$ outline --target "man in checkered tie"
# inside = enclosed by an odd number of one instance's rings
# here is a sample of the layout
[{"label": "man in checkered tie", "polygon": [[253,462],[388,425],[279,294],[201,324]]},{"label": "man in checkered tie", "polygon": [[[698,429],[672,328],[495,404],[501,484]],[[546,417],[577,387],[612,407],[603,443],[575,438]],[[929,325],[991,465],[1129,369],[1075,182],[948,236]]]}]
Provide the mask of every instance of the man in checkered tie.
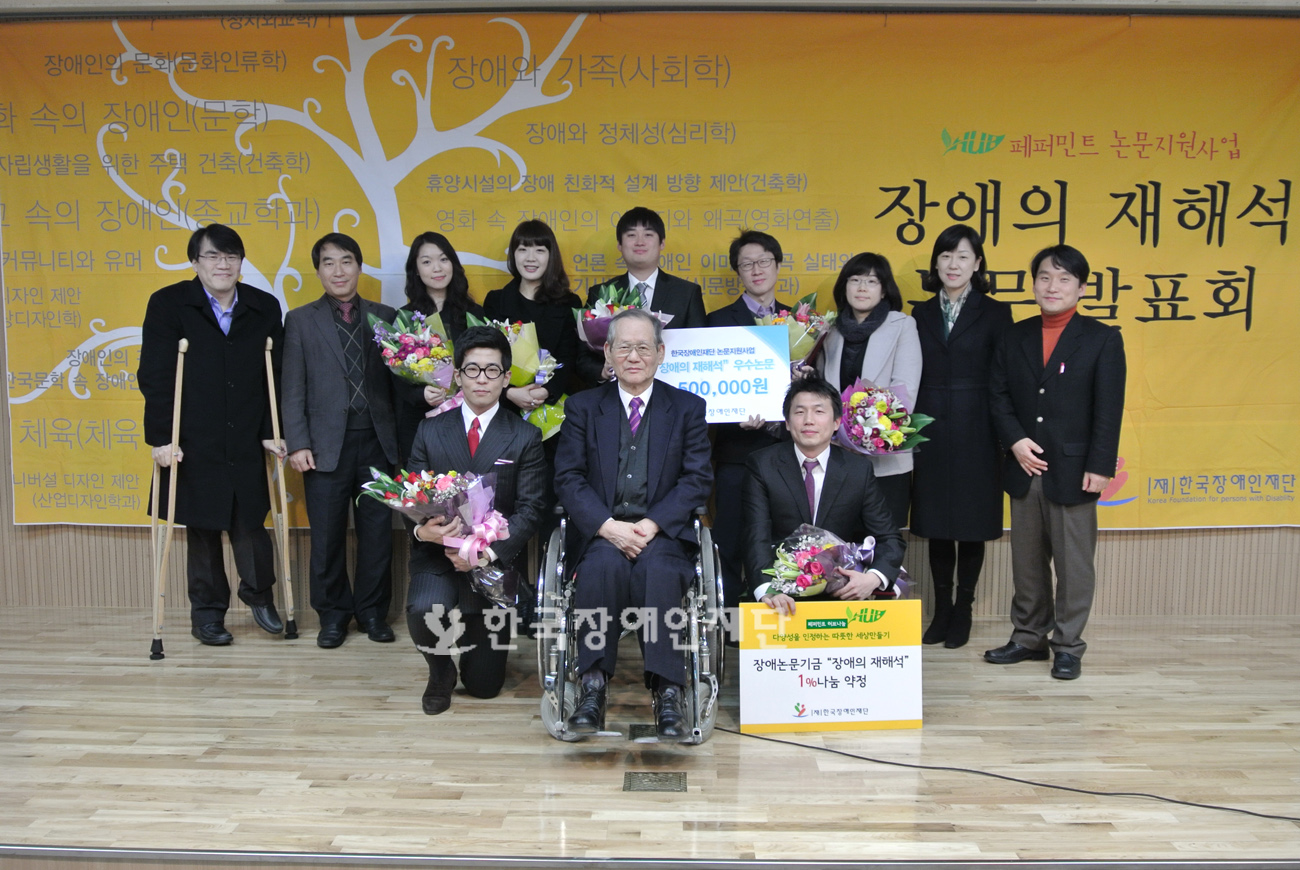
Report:
[{"label": "man in checkered tie", "polygon": [[570,517],[570,547],[577,575],[575,606],[582,694],[567,727],[574,734],[590,734],[604,729],[606,682],[614,673],[621,626],[637,610],[647,686],[653,690],[657,733],[662,740],[679,741],[690,737],[684,707],[685,657],[679,629],[682,603],[698,546],[693,524],[694,510],[706,503],[713,484],[704,400],[654,378],[664,356],[661,320],[642,309],[620,312],[612,321],[604,350],[615,379],[569,398],[555,463],[557,496]]},{"label": "man in checkered tie", "polygon": [[[311,528],[310,597],[321,622],[317,642],[322,648],[335,648],[343,644],[352,618],[372,641],[391,642],[395,637],[386,619],[391,600],[392,512],[372,499],[356,500],[362,484],[371,481],[371,466],[390,472],[399,457],[391,379],[367,321],[369,313],[391,323],[396,313],[391,307],[364,299],[358,292],[363,256],[355,239],[332,232],[316,242],[311,258],[325,291],[319,299],[289,312],[286,318],[282,413],[290,466],[303,474],[306,508]],[[355,581],[349,584],[346,556],[348,513],[352,510],[357,539]]]}]

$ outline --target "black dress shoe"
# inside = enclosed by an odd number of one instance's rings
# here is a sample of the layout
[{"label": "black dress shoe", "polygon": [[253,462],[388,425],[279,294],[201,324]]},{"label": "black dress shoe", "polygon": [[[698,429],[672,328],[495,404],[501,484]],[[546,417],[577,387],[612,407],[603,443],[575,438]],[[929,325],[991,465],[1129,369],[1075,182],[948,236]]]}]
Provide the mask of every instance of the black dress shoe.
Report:
[{"label": "black dress shoe", "polygon": [[347,624],[321,625],[317,640],[317,645],[322,648],[330,649],[339,647],[343,644],[348,632]]},{"label": "black dress shoe", "polygon": [[370,640],[376,642],[391,642],[395,641],[395,635],[391,627],[378,616],[367,620],[358,619],[358,628],[366,633]]},{"label": "black dress shoe", "polygon": [[604,729],[606,709],[606,685],[597,688],[584,686],[576,708],[566,723],[567,731],[577,734],[594,734]]},{"label": "black dress shoe", "polygon": [[273,603],[265,605],[250,605],[251,610],[254,621],[260,628],[271,634],[281,634],[284,630],[284,625]]},{"label": "black dress shoe", "polygon": [[429,669],[429,678],[422,699],[422,710],[427,715],[437,715],[449,709],[451,702],[451,696],[456,684],[458,676],[456,662],[448,655],[424,653]]},{"label": "black dress shoe", "polygon": [[654,691],[653,702],[655,714],[657,735],[662,740],[679,742],[689,737],[684,710],[684,687],[675,684],[663,683],[661,687]]},{"label": "black dress shoe", "polygon": [[1005,645],[995,649],[989,650],[984,653],[984,659],[990,663],[999,664],[1012,664],[1027,660],[1042,661],[1047,660],[1049,655],[1047,650],[1034,650],[1014,642],[1010,642]]},{"label": "black dress shoe", "polygon": [[232,644],[233,636],[227,631],[221,622],[213,622],[198,626],[192,627],[192,635],[206,645],[220,646]]},{"label": "black dress shoe", "polygon": [[1056,652],[1050,675],[1056,679],[1067,680],[1077,679],[1081,674],[1081,660],[1079,656],[1062,652]]}]

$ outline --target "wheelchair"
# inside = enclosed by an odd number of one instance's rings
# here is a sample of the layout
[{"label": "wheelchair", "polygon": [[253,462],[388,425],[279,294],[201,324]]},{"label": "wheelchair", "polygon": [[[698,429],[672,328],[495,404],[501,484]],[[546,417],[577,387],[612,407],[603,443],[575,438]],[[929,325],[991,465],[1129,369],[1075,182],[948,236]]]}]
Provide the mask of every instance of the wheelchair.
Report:
[{"label": "wheelchair", "polygon": [[[556,509],[561,518],[541,557],[536,589],[536,614],[538,673],[542,690],[541,717],[550,736],[569,743],[592,735],[569,733],[566,723],[577,703],[581,690],[577,671],[578,641],[573,604],[576,584],[575,568],[565,563],[566,520],[561,509]],[[725,656],[722,615],[724,604],[720,560],[709,528],[700,521],[706,510],[699,507],[693,524],[700,544],[694,572],[682,604],[688,619],[683,631],[686,678],[686,705],[691,731],[684,744],[701,744],[711,736],[715,724]],[[637,738],[639,742],[654,742],[657,737]]]}]

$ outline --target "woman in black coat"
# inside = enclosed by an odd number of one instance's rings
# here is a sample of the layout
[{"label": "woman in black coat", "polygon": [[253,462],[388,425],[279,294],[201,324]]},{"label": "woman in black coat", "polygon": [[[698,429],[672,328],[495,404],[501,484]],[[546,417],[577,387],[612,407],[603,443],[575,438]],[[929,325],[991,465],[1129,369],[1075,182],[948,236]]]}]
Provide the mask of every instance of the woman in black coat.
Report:
[{"label": "woman in black coat", "polygon": [[[424,232],[412,241],[405,267],[407,304],[401,310],[421,313],[428,316],[436,313],[440,315],[448,337],[453,343],[466,328],[466,313],[483,316],[483,309],[470,298],[466,274],[454,248],[446,237],[436,232]],[[397,419],[399,444],[404,462],[409,457],[416,429],[430,408],[439,405],[456,390],[410,383],[403,380],[398,383],[396,393],[399,400]]]},{"label": "woman in black coat", "polygon": [[955,225],[945,230],[935,241],[925,288],[936,295],[914,309],[924,364],[915,410],[935,418],[924,434],[931,440],[915,452],[911,531],[929,540],[929,558],[934,582],[935,610],[922,642],[956,648],[968,643],[974,597],[984,557],[984,542],[1002,537],[1003,497],[1000,472],[1002,456],[990,415],[989,376],[995,347],[1013,321],[1009,305],[988,296],[987,267],[979,233],[966,225]]},{"label": "woman in black coat", "polygon": [[529,220],[517,225],[509,242],[507,266],[513,278],[508,284],[487,294],[483,307],[486,317],[500,321],[534,323],[539,346],[554,356],[561,366],[545,386],[508,387],[503,397],[503,405],[530,412],[542,404],[554,404],[571,389],[571,377],[576,368],[579,351],[579,342],[574,311],[583,307],[582,300],[569,290],[569,282],[554,233],[548,225],[538,220]]}]

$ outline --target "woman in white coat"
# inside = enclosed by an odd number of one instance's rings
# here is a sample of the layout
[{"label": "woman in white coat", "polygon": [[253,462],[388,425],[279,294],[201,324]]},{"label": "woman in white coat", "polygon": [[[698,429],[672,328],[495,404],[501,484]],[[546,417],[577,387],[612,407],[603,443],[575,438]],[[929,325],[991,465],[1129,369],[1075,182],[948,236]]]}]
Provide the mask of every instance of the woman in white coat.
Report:
[{"label": "woman in white coat", "polygon": [[[921,349],[915,320],[902,312],[902,299],[888,260],[879,254],[861,253],[851,258],[842,269],[834,285],[833,296],[838,317],[814,363],[819,374],[842,391],[859,378],[881,388],[902,387],[903,399],[909,409],[913,407],[919,390],[922,367]],[[907,527],[913,462],[911,453],[870,456],[880,486],[898,527]]]}]

